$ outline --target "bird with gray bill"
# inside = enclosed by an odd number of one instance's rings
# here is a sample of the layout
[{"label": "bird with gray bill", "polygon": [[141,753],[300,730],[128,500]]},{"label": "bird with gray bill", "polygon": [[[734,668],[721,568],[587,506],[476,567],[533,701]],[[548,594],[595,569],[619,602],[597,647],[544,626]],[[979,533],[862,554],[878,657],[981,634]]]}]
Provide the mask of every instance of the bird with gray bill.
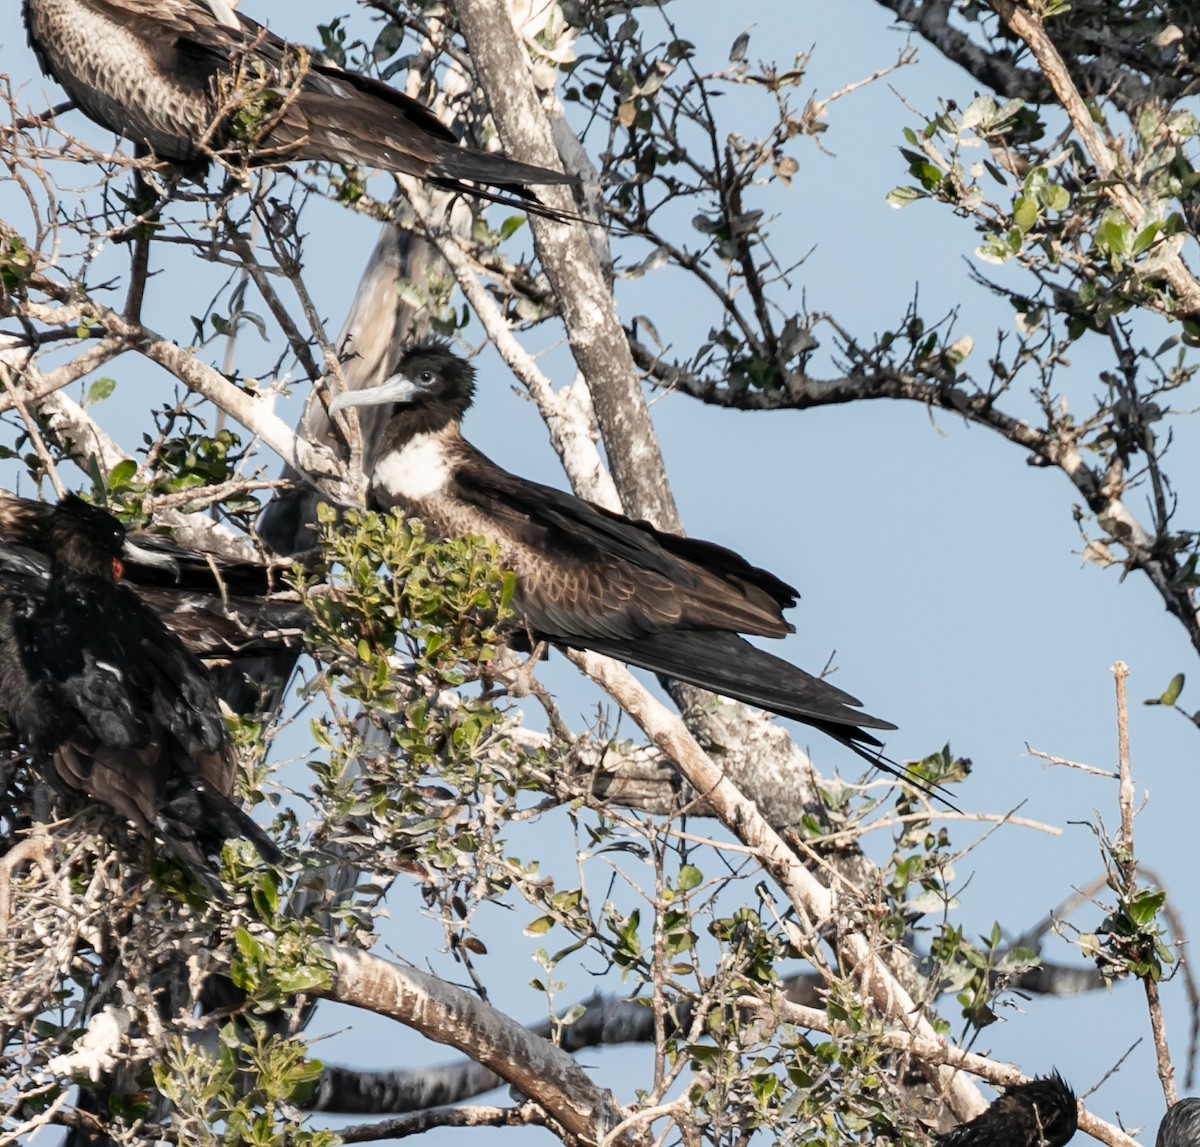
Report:
[{"label": "bird with gray bill", "polygon": [[369,477],[372,507],[421,519],[431,534],[449,539],[478,535],[496,544],[502,565],[516,575],[509,640],[515,648],[528,648],[531,641],[596,652],[802,722],[836,739],[876,767],[928,787],[880,754],[881,741],[870,730],[891,730],[897,726],[863,712],[856,697],[751,644],[741,634],[778,638],[795,631],[782,612],[797,603],[795,588],[720,545],[668,533],[565,492],[515,476],[491,461],[462,437],[461,422],[472,401],[475,385],[474,367],[438,343],[410,349],[393,377],[376,387],[338,394],[330,403],[331,414],[352,406],[389,405],[393,407]]}]

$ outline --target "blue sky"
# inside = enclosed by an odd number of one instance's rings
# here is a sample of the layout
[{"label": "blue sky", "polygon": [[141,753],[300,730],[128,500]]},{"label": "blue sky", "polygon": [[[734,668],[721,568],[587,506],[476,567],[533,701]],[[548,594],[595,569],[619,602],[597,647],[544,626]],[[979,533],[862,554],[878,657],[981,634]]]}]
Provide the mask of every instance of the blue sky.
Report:
[{"label": "blue sky", "polygon": [[[797,585],[803,593],[783,655],[816,672],[836,649],[837,683],[862,698],[868,710],[901,726],[887,746],[893,757],[918,757],[948,742],[977,765],[956,799],[968,811],[1004,812],[1025,801],[1020,814],[1061,828],[1057,837],[1011,828],[995,835],[957,866],[962,905],[955,918],[971,934],[986,933],[996,918],[1018,933],[1101,871],[1093,833],[1082,822],[1099,814],[1111,832],[1117,825],[1115,785],[1029,759],[1024,746],[1110,769],[1116,764],[1111,663],[1129,663],[1132,750],[1139,795],[1148,797],[1137,824],[1139,857],[1162,878],[1184,920],[1196,927],[1200,908],[1190,848],[1197,732],[1177,715],[1140,704],[1193,662],[1182,632],[1141,579],[1082,565],[1071,507],[1078,499],[1062,475],[1027,466],[1018,449],[947,415],[893,402],[768,415],[722,412],[674,395],[655,399],[654,418],[688,533],[725,543]],[[832,105],[821,148],[801,139],[791,149],[800,166],[791,189],[773,188],[758,205],[778,214],[774,241],[784,264],[811,251],[783,305],[829,311],[862,336],[896,325],[917,287],[928,320],[959,307],[958,332],[975,338],[973,364],[986,361],[998,329],[1012,330],[1011,313],[968,282],[976,239],[969,225],[928,204],[897,212],[884,204],[887,191],[905,179],[900,130],[917,122],[904,104],[931,111],[939,94],[965,106],[976,92],[971,79],[922,47],[920,63]],[[1141,989],[1126,983],[1107,996],[1019,1002],[974,1047],[1032,1072],[1058,1068],[1080,1093],[1095,1085],[1138,1038],[1142,1043],[1088,1103],[1099,1115],[1154,1130],[1162,1110]],[[905,39],[876,4],[861,0],[832,4],[779,1],[705,7],[702,21],[678,4],[674,16],[699,46],[702,67],[719,68],[733,39],[749,25],[751,59],[813,50],[802,93],[822,96],[893,62]],[[375,224],[324,204],[306,216],[308,283],[332,330],[339,326],[376,235]],[[564,483],[536,414],[493,363],[467,434],[502,465],[545,481]],[[332,1059],[380,1065],[430,1061],[407,1034],[340,1009],[323,1009],[314,1031],[351,1026],[318,1050]],[[183,342],[221,273],[193,259],[175,262],[151,287],[151,325]],[[665,288],[661,273],[617,288],[622,315],[645,314],[685,354],[712,322],[687,296]],[[490,970],[497,1005],[519,1017],[537,1018],[541,999],[524,986],[536,970],[523,947],[498,940],[512,921],[499,917]],[[131,449],[148,403],[167,401],[173,385],[129,356],[108,370],[121,384],[100,421],[129,425]],[[287,35],[310,40],[329,3],[246,0],[245,11]],[[644,1078],[648,1059],[619,1049],[584,1056],[625,1101]],[[1171,460],[1185,525],[1200,485],[1193,431],[1183,421]],[[58,89],[36,77],[30,54],[12,19],[0,45],[0,70],[58,100]],[[1063,382],[1074,403],[1086,405],[1106,348],[1084,339]],[[404,937],[390,936],[399,954],[420,964],[416,897],[399,894],[392,910]],[[1188,1024],[1181,984],[1164,987],[1171,1047],[1182,1069]],[[838,746],[797,729],[821,769],[857,775],[858,761]],[[586,712],[593,696],[558,669],[552,678],[569,714]],[[262,371],[277,353],[248,333],[239,345],[239,367]],[[750,93],[726,100],[725,127],[766,107]],[[570,860],[570,842],[546,829],[531,845]],[[24,224],[11,185],[0,184],[0,218]],[[545,360],[557,384],[570,382],[569,360],[560,348]],[[1062,941],[1049,940],[1044,954],[1054,960],[1080,961]],[[1084,908],[1073,919],[1085,931],[1100,925],[1100,909]],[[595,982],[580,977],[562,1002],[590,995]],[[955,825],[956,842],[975,839],[970,825]],[[223,346],[200,352],[219,364]]]}]

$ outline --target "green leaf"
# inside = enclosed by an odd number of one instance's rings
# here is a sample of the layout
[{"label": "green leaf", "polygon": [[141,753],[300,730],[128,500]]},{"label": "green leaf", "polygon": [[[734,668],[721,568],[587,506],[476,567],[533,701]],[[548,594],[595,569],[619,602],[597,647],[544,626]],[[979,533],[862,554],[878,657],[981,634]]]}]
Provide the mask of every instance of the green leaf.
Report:
[{"label": "green leaf", "polygon": [[1165,901],[1166,895],[1165,891],[1158,890],[1153,892],[1147,891],[1139,893],[1129,901],[1127,911],[1132,921],[1140,928],[1144,927],[1151,922]]},{"label": "green leaf", "polygon": [[1038,211],[1036,202],[1032,199],[1024,197],[1020,197],[1014,201],[1013,210],[1013,217],[1014,225],[1025,235],[1036,223],[1038,219]]},{"label": "green leaf", "polygon": [[678,890],[685,892],[692,890],[702,883],[703,877],[699,869],[690,865],[685,865],[680,870],[676,884]]},{"label": "green leaf", "polygon": [[113,491],[127,487],[135,476],[137,472],[137,463],[132,459],[125,459],[112,468],[108,476],[107,489]]},{"label": "green leaf", "polygon": [[887,194],[885,200],[888,205],[896,209],[901,209],[918,200],[927,197],[920,189],[910,186],[902,186],[895,188]]},{"label": "green leaf", "polygon": [[116,385],[115,379],[106,376],[95,380],[88,388],[83,405],[86,407],[102,401],[107,398],[114,392]]},{"label": "green leaf", "polygon": [[499,233],[502,240],[507,240],[527,223],[527,217],[523,215],[513,215],[505,218],[500,227]]},{"label": "green leaf", "polygon": [[1040,193],[1039,198],[1043,206],[1048,210],[1059,212],[1065,211],[1070,204],[1070,194],[1066,189],[1058,185],[1049,185]]},{"label": "green leaf", "polygon": [[1185,674],[1177,673],[1171,679],[1163,693],[1157,698],[1147,699],[1143,704],[1150,705],[1175,706],[1185,684]]},{"label": "green leaf", "polygon": [[1136,256],[1144,253],[1150,248],[1158,237],[1162,229],[1162,224],[1156,220],[1138,233],[1132,244],[1132,254]]}]

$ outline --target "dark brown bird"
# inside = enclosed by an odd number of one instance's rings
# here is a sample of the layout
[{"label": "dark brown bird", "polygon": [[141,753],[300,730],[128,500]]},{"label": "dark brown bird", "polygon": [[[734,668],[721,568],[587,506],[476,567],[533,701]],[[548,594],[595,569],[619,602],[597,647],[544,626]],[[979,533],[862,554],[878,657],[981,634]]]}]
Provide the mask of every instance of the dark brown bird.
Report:
[{"label": "dark brown bird", "polygon": [[904,775],[876,751],[881,742],[867,729],[888,730],[896,726],[862,712],[857,698],[748,643],[739,634],[781,637],[795,630],[781,612],[797,602],[796,589],[716,544],[666,533],[556,489],[522,479],[500,468],[462,438],[459,426],[474,394],[474,368],[440,345],[424,345],[407,353],[397,375],[378,387],[337,395],[330,412],[352,405],[395,404],[370,480],[373,505],[421,519],[432,533],[447,538],[482,536],[498,545],[502,563],[518,576],[513,602],[517,616],[510,638],[518,647],[530,638],[572,648],[592,650],[803,722],[828,734],[884,770]]},{"label": "dark brown bird", "polygon": [[121,524],[109,514],[72,495],[59,502],[44,524],[49,571],[8,543],[0,581],[0,698],[11,732],[59,789],[105,803],[127,818],[145,836],[157,835],[216,898],[226,895],[209,860],[230,837],[247,837],[265,859],[276,863],[282,856],[268,836],[233,802],[237,761],[207,670],[120,579],[129,550]]},{"label": "dark brown bird", "polygon": [[972,1120],[936,1137],[941,1147],[1065,1147],[1077,1130],[1078,1105],[1074,1092],[1056,1071],[1049,1075],[1010,1087],[981,1114]]},{"label": "dark brown bird", "polygon": [[1200,1147],[1200,1098],[1190,1097],[1179,1100],[1170,1108],[1161,1121],[1156,1140],[1156,1147]]},{"label": "dark brown bird", "polygon": [[[508,203],[514,196],[527,210],[554,218],[566,217],[542,204],[526,184],[571,183],[566,175],[459,145],[453,133],[422,104],[376,80],[343,69],[281,39],[222,0],[22,0],[29,39],[44,72],[56,79],[91,119],[193,175],[204,172],[210,153],[239,148],[256,165],[311,160],[361,165],[412,175],[448,189]],[[499,188],[505,196],[467,185],[466,180]]]}]

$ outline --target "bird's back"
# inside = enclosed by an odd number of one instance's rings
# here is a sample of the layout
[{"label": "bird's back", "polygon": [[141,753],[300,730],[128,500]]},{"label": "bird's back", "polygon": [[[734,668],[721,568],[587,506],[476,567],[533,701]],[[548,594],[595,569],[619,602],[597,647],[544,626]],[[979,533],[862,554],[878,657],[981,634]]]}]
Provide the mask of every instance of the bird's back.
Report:
[{"label": "bird's back", "polygon": [[214,22],[206,7],[181,0],[118,0],[100,5],[84,0],[25,0],[24,9],[29,38],[44,72],[54,77],[87,115],[110,130],[150,149],[160,157],[184,163],[198,157],[197,144],[211,124],[214,110],[210,85],[221,64],[220,58],[188,50],[189,39]]}]

